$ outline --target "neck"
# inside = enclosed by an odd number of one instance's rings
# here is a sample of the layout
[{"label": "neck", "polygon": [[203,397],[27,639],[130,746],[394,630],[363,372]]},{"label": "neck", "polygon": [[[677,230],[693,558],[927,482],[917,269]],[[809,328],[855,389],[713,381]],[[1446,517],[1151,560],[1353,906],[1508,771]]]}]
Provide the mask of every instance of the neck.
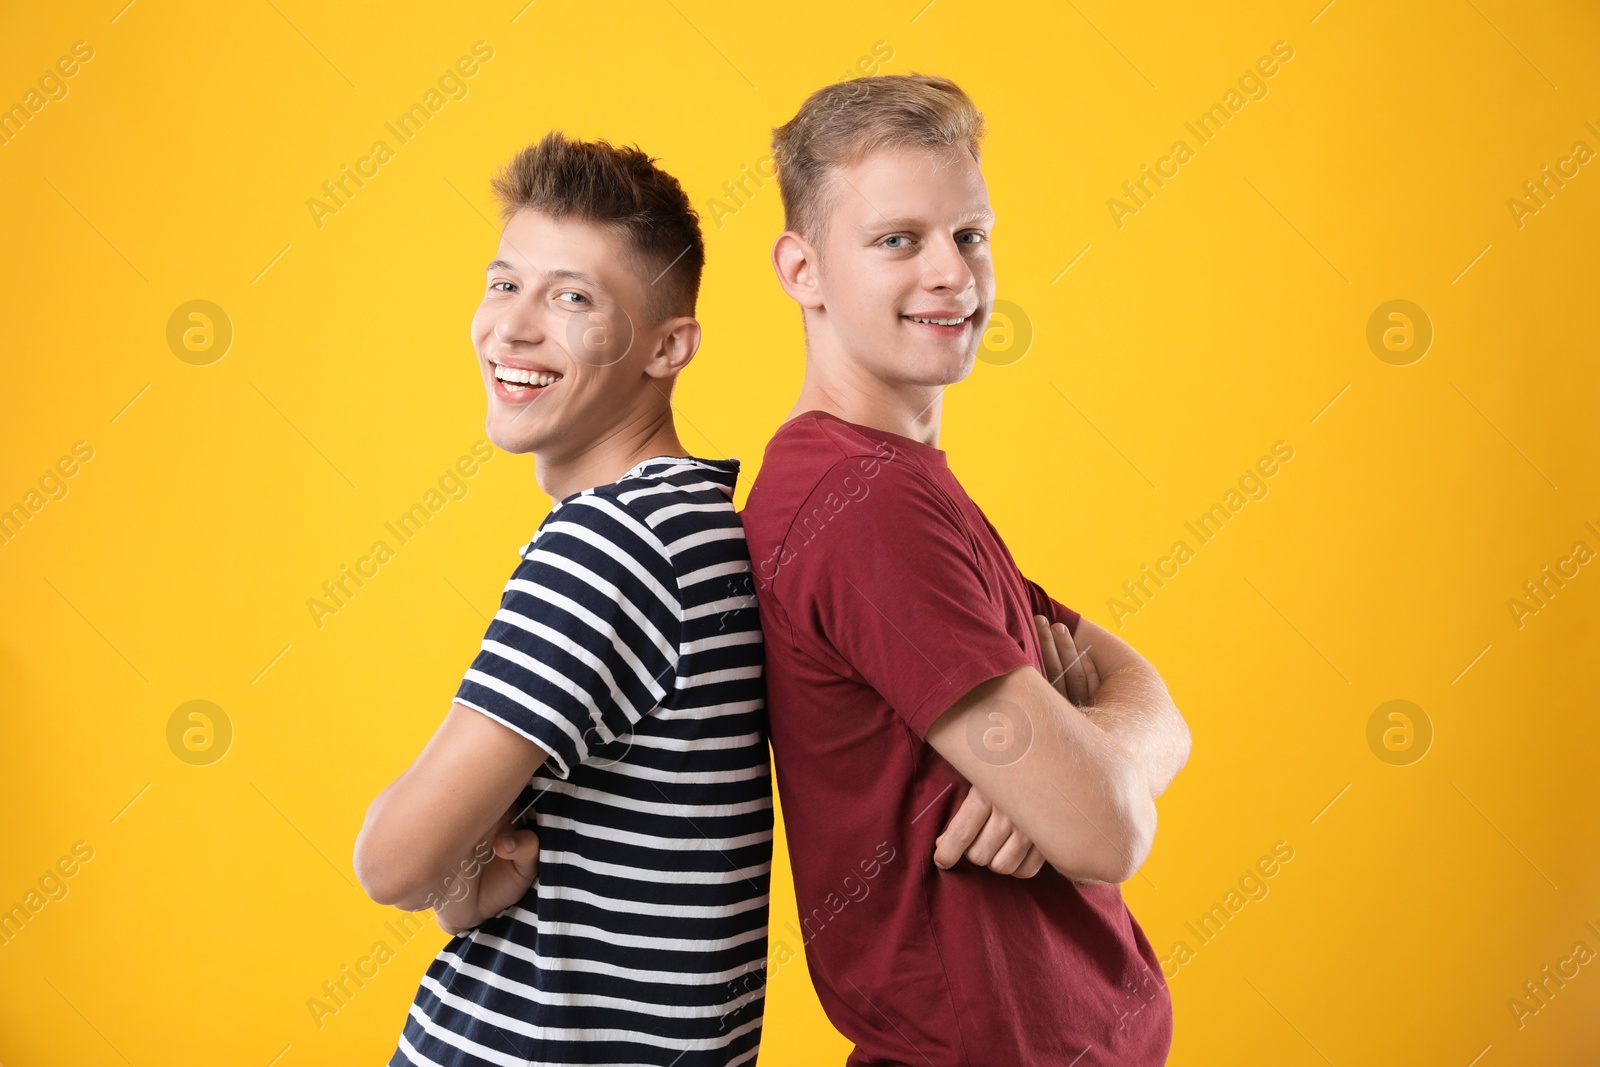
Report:
[{"label": "neck", "polygon": [[943,385],[931,385],[887,382],[870,374],[846,359],[818,359],[808,346],[804,384],[788,419],[811,410],[820,410],[846,421],[900,435],[937,448],[941,426]]},{"label": "neck", "polygon": [[556,502],[582,490],[613,482],[641,461],[663,455],[683,456],[687,455],[677,436],[669,406],[658,411],[638,415],[620,423],[604,436],[572,454],[537,454],[535,476],[540,489]]}]

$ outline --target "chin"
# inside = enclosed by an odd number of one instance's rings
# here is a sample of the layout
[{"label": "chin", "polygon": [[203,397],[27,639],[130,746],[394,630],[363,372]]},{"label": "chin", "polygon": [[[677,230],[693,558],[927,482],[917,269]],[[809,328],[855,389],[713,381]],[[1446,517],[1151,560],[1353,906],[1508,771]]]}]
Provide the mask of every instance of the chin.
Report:
[{"label": "chin", "polygon": [[936,361],[924,360],[915,363],[906,369],[911,372],[906,375],[908,381],[920,386],[945,386],[957,383],[965,379],[973,370],[975,363],[975,357],[963,357],[959,359],[940,359]]},{"label": "chin", "polygon": [[519,433],[514,430],[509,430],[491,417],[485,425],[486,435],[493,444],[502,451],[512,454],[524,454],[536,451],[540,443],[535,436],[525,430]]}]

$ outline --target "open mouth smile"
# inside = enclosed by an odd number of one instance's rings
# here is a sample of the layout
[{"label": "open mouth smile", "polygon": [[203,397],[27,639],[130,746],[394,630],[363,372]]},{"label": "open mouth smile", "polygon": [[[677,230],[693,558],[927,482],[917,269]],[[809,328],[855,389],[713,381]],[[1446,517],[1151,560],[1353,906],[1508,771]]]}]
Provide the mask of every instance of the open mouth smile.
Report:
[{"label": "open mouth smile", "polygon": [[562,379],[562,374],[535,368],[519,368],[506,365],[490,360],[491,367],[495,381],[495,392],[498,397],[506,402],[520,403],[528,401],[538,396]]},{"label": "open mouth smile", "polygon": [[971,322],[973,315],[907,315],[901,316],[921,328],[940,336],[955,337],[963,334]]}]

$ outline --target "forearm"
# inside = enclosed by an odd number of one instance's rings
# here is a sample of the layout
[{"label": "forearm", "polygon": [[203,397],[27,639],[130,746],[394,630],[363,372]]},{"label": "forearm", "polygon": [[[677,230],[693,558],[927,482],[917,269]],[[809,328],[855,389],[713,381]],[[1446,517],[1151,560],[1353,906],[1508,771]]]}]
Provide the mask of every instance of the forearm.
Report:
[{"label": "forearm", "polygon": [[1186,762],[1190,747],[1190,733],[1159,674],[1146,663],[1123,665],[1102,678],[1098,689],[1081,710],[1091,724],[1099,728],[1128,753],[1147,779],[1152,799],[1162,794]]},{"label": "forearm", "polygon": [[544,750],[491,718],[456,703],[417,760],[372,802],[355,844],[354,864],[358,878],[373,900],[415,910],[428,906],[430,893],[441,897],[449,891],[448,880],[457,877],[509,810],[545,756]]},{"label": "forearm", "polygon": [[415,809],[414,798],[395,789],[404,787],[403,776],[377,797],[369,808],[357,845],[357,875],[375,901],[411,911],[433,908],[453,900],[459,903],[471,889],[463,877],[494,854],[490,843],[498,822],[489,820],[479,831],[443,843],[436,838],[431,849],[418,847],[424,836],[436,835],[438,829],[422,825],[427,816]]},{"label": "forearm", "polygon": [[[1033,842],[1047,861],[1064,876],[1081,881],[1121,882],[1132,876],[1150,852],[1155,830],[1156,812],[1146,778],[1132,755],[1105,731],[1096,727],[1034,668],[1022,668],[977,686],[942,715],[927,732],[926,740]],[[1015,757],[1000,760],[981,750],[972,738],[993,723],[1005,727],[1025,742]]]},{"label": "forearm", "polygon": [[419,901],[414,899],[399,905],[407,910],[433,909],[440,927],[450,933],[455,934],[480,924],[487,916],[483,914],[480,902],[481,877],[487,865],[495,857],[490,838],[486,838],[465,858],[458,863],[455,874],[445,875],[437,889],[429,892]]},{"label": "forearm", "polygon": [[494,832],[491,828],[483,837],[444,866],[433,879],[404,887],[398,899],[389,902],[394,906],[411,912],[431,908],[438,912],[441,925],[451,930],[476,925],[478,876],[484,866],[493,856],[492,840]]}]

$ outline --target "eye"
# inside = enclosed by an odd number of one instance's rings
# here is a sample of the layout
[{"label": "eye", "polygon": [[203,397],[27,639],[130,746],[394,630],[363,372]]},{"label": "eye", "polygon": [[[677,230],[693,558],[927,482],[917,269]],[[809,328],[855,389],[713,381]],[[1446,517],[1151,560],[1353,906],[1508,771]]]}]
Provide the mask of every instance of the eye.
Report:
[{"label": "eye", "polygon": [[970,237],[972,240],[965,242],[974,245],[981,244],[986,238],[984,234],[978,231],[968,231],[958,235],[958,240],[963,240]]},{"label": "eye", "polygon": [[557,294],[557,300],[560,301],[564,298],[569,297],[575,298],[572,302],[576,305],[579,304],[586,304],[590,302],[584,294],[573,291],[569,291]]},{"label": "eye", "polygon": [[887,237],[881,242],[885,247],[893,249],[900,249],[906,247],[910,239],[908,236],[895,234]]},{"label": "eye", "polygon": [[[514,288],[514,284],[507,281],[498,281],[490,283],[489,287],[492,292],[494,290],[499,286],[503,285]],[[510,291],[508,290],[500,290],[503,291]]]}]

